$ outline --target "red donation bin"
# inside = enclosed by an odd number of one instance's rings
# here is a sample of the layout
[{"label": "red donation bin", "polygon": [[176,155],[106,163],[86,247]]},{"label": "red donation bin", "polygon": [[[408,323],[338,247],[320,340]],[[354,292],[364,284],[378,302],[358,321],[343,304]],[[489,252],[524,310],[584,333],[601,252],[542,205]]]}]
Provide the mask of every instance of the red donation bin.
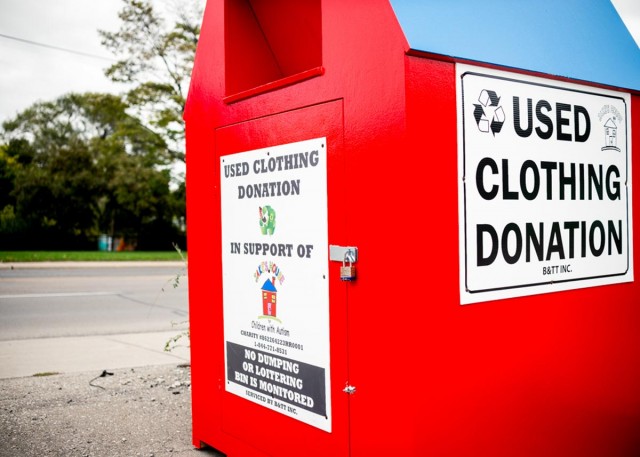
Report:
[{"label": "red donation bin", "polygon": [[194,446],[210,446],[229,456],[635,456],[640,455],[640,287],[633,274],[638,262],[640,123],[640,53],[611,4],[605,0],[551,2],[515,6],[512,2],[436,2],[305,0],[208,0],[185,115],[187,130],[187,191]]}]

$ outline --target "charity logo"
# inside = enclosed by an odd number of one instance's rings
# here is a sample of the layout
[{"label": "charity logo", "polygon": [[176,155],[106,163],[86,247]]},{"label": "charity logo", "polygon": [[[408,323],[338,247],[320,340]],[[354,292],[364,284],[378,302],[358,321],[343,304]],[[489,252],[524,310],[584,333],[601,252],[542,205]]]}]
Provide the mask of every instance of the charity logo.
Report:
[{"label": "charity logo", "polygon": [[275,277],[270,278],[266,279],[261,289],[262,293],[262,300],[263,316],[266,316],[276,318],[277,290],[275,284]]},{"label": "charity logo", "polygon": [[262,235],[273,235],[276,225],[276,214],[274,209],[271,206],[267,205],[259,208],[259,222]]},{"label": "charity logo", "polygon": [[599,119],[603,126],[604,134],[604,146],[600,149],[604,151],[612,150],[620,152],[620,148],[618,146],[618,134],[619,126],[622,121],[622,114],[612,105],[604,105],[599,114]]},{"label": "charity logo", "polygon": [[495,134],[500,132],[505,121],[505,115],[503,109],[500,105],[500,98],[495,91],[483,89],[478,98],[479,104],[474,104],[474,115],[479,131],[486,133],[491,132],[495,137]]},{"label": "charity logo", "polygon": [[[256,269],[254,273],[254,278],[257,284],[262,284],[260,288],[262,311],[262,315],[257,318],[261,319],[270,319],[282,322],[277,317],[278,292],[278,288],[283,285],[285,278],[278,265],[270,261],[264,261]],[[260,278],[265,278],[263,282]]]}]

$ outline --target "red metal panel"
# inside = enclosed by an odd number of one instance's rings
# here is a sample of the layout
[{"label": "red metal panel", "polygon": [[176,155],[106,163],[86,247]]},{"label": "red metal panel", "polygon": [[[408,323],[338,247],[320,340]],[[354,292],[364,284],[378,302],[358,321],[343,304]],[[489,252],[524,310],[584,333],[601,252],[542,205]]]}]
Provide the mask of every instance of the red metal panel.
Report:
[{"label": "red metal panel", "polygon": [[251,0],[253,10],[261,25],[262,30],[268,41],[282,71],[285,76],[292,75],[322,65],[322,49],[321,4],[320,0],[309,0],[293,2],[289,0]]},{"label": "red metal panel", "polygon": [[[208,422],[206,427],[194,428],[195,440],[209,443],[231,456],[264,455],[298,456],[303,449],[305,455],[348,455],[348,396],[341,391],[347,378],[346,351],[346,301],[345,284],[339,281],[338,264],[330,266],[329,285],[330,289],[331,373],[333,431],[328,433],[225,392],[224,385],[224,334],[217,324],[216,331],[197,338],[192,344],[200,349],[194,352],[199,363],[214,364],[207,373],[209,380],[195,372],[194,386],[209,385],[208,395],[216,400],[207,406],[215,408],[215,415],[221,414],[221,421],[212,423],[205,418],[207,412],[194,403],[194,411],[198,411],[193,422]],[[344,178],[344,155],[342,143],[342,102],[329,103],[250,121],[217,129],[215,161],[227,154],[326,136],[328,151],[328,200],[339,201],[340,184]],[[334,204],[329,208],[329,240],[336,243],[344,236],[344,205]],[[222,275],[217,258],[209,282],[219,291]],[[216,183],[214,191],[206,196],[206,201],[220,201],[218,184],[220,177],[216,174],[210,178]],[[218,291],[213,303],[217,323],[222,319],[221,299]],[[220,243],[220,230],[218,222],[209,234],[215,243]],[[202,316],[202,310],[197,307],[191,307],[195,316]],[[194,402],[203,400],[197,389],[194,393]],[[217,245],[214,252],[218,253],[221,249]],[[203,297],[193,297],[194,302]]]},{"label": "red metal panel", "polygon": [[[409,304],[410,314],[421,316],[405,330],[419,336],[414,342],[422,372],[420,392],[416,397],[415,410],[424,412],[415,416],[417,447],[426,455],[514,455],[527,456],[606,455],[627,456],[637,454],[640,449],[638,430],[640,425],[640,333],[640,289],[637,282],[462,306],[458,305],[457,280],[457,259],[456,190],[452,184],[455,179],[457,150],[456,145],[454,66],[425,59],[408,58],[407,124],[410,145],[424,144],[430,159],[412,158],[415,167],[431,171],[420,186],[427,198],[422,206],[431,221],[418,230],[410,230],[404,237],[410,245],[423,246],[423,264],[420,285],[407,284],[401,301]],[[638,137],[638,99],[633,97],[633,133]],[[638,227],[637,197],[634,221]],[[634,159],[638,158],[638,146],[634,144]],[[409,366],[413,360],[408,356],[404,363]],[[638,248],[633,259],[638,266]],[[410,270],[419,269],[414,261]],[[636,166],[634,180],[639,179]],[[439,112],[439,123],[433,112]],[[635,246],[639,237],[636,229]]]},{"label": "red metal panel", "polygon": [[[186,120],[204,118],[213,126],[217,127],[289,110],[295,107],[308,106],[326,101],[345,98],[345,106],[345,127],[356,130],[357,136],[368,129],[369,118],[359,113],[362,104],[376,105],[376,110],[368,110],[378,118],[384,118],[387,104],[402,106],[403,101],[387,91],[380,93],[377,89],[380,84],[397,86],[396,90],[401,93],[403,69],[399,64],[391,65],[390,55],[397,62],[402,62],[402,54],[406,49],[406,42],[391,8],[386,0],[367,3],[367,9],[355,3],[336,0],[323,0],[322,5],[322,67],[329,70],[321,78],[315,77],[285,88],[264,93],[249,100],[228,104],[224,100],[229,93],[225,92],[225,35],[224,0],[210,1],[207,5],[193,72],[188,102],[185,115]],[[354,104],[352,100],[360,101]]]},{"label": "red metal panel", "polygon": [[189,297],[192,374],[192,395],[193,441],[195,446],[200,447],[202,436],[218,435],[221,426],[220,397],[210,394],[221,386],[222,378],[218,377],[218,368],[224,365],[224,354],[221,348],[215,346],[210,338],[210,334],[222,334],[221,308],[221,291],[213,285],[211,279],[221,269],[221,247],[212,234],[219,230],[220,200],[207,198],[219,192],[219,182],[211,177],[219,175],[219,166],[213,154],[207,153],[214,148],[214,137],[210,134],[206,124],[199,119],[194,119],[187,124],[186,133],[188,162],[187,169],[187,180],[189,189],[187,193],[188,239],[191,244],[189,258]]},{"label": "red metal panel", "polygon": [[224,4],[225,30],[225,48],[226,94],[231,95],[315,68],[322,66],[321,16],[320,0],[309,0],[301,2],[292,2],[288,0],[226,0]]},{"label": "red metal panel", "polygon": [[[458,289],[457,134],[454,63],[404,55],[408,47],[387,1],[367,2],[366,9],[354,2],[322,1],[322,75],[266,92],[252,91],[246,99],[225,100],[225,77],[223,1],[208,1],[187,110],[190,295],[192,340],[194,443],[207,442],[234,456],[343,454],[348,446],[351,457],[378,455],[539,456],[627,456],[640,454],[640,285],[636,282],[460,306]],[[336,283],[339,265],[331,265],[331,351],[335,433],[322,443],[315,441],[322,433],[267,410],[256,413],[241,399],[224,394],[224,356],[220,283],[219,155],[321,136],[344,137],[330,161],[328,205],[330,243],[359,246],[358,279],[352,284]],[[633,162],[640,162],[640,99],[632,96]],[[640,196],[634,191],[635,263],[638,272]],[[346,404],[341,378],[357,388]],[[275,438],[261,426],[272,422],[278,430]],[[633,180],[640,183],[640,167],[635,166]],[[255,440],[272,442],[256,447]]]},{"label": "red metal panel", "polygon": [[230,0],[225,2],[224,16],[225,20],[225,50],[226,94],[230,95],[282,78],[284,75],[278,63],[248,0]]}]

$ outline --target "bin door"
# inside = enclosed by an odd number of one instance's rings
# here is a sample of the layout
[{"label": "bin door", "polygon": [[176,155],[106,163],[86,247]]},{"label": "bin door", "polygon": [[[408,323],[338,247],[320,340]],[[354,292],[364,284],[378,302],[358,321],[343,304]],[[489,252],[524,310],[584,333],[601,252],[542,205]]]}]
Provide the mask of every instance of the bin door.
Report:
[{"label": "bin door", "polygon": [[345,456],[349,455],[348,414],[349,395],[343,392],[347,378],[347,315],[346,288],[339,278],[339,263],[329,261],[329,244],[344,244],[347,202],[344,198],[343,101],[333,101],[224,127],[216,130],[216,149],[220,163],[221,233],[225,368],[222,407],[223,433],[248,446],[258,455],[301,456]]}]

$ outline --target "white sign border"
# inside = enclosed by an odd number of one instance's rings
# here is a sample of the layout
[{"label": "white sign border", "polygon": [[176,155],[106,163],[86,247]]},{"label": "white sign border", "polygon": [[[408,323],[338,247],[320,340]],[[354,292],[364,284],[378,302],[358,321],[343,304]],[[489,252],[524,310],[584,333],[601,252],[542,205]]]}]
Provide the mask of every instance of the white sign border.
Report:
[{"label": "white sign border", "polygon": [[[456,63],[456,103],[458,166],[459,285],[460,303],[462,305],[548,293],[629,282],[634,282],[633,258],[633,233],[632,198],[633,194],[632,177],[632,136],[631,97],[629,93],[603,89],[572,83],[547,79],[540,77],[470,65]],[[616,98],[625,101],[627,151],[626,149],[627,202],[628,268],[626,272],[592,277],[576,278],[480,290],[471,292],[466,287],[467,281],[466,214],[465,163],[465,136],[463,75],[472,74],[477,76],[505,80],[515,83],[541,86],[553,89],[579,92],[583,94]]]},{"label": "white sign border", "polygon": [[[328,258],[327,189],[328,146],[326,136],[288,143],[276,144],[268,147],[238,152],[220,157],[222,238],[223,303],[225,368],[225,391],[331,434],[332,428],[331,368],[330,345],[330,312],[328,274]],[[314,366],[324,370],[324,392],[326,415],[322,416],[298,407],[295,411],[277,406],[286,400],[274,401],[265,394],[247,385],[231,382],[228,370],[229,356],[227,349],[227,342],[253,349],[249,344],[250,339],[239,336],[241,330],[257,334],[262,331],[242,326],[248,324],[248,319],[242,320],[240,307],[234,307],[243,301],[236,298],[232,285],[238,273],[232,267],[236,256],[227,253],[231,240],[245,232],[251,223],[241,223],[240,205],[233,203],[232,183],[225,183],[224,168],[225,160],[234,164],[249,160],[258,160],[317,148],[319,160],[318,165],[308,168],[294,168],[290,171],[268,172],[282,178],[303,174],[305,179],[314,182],[310,190],[306,188],[294,199],[312,201],[316,205],[303,205],[310,211],[315,210],[312,217],[299,210],[296,218],[300,223],[288,230],[279,224],[274,239],[279,238],[285,231],[285,239],[292,243],[291,234],[307,234],[314,241],[313,259],[309,260],[310,267],[299,268],[297,272],[289,265],[285,274],[288,284],[294,277],[305,278],[311,273],[316,286],[314,296],[308,300],[315,308],[316,320],[309,322],[308,316],[299,316],[309,323],[307,328],[296,328],[298,334],[303,334],[304,350],[310,358],[300,358],[292,354],[282,355],[263,348],[253,351],[267,353],[275,357]],[[246,185],[253,180],[263,182],[265,169],[256,178],[252,167],[249,174],[232,179],[233,183]],[[298,284],[296,288],[298,296],[308,294],[309,285]],[[254,256],[249,263],[255,265],[265,260],[265,256]],[[256,197],[250,201],[260,205],[265,203],[264,197]],[[290,258],[296,258],[300,254],[293,249]]]}]

